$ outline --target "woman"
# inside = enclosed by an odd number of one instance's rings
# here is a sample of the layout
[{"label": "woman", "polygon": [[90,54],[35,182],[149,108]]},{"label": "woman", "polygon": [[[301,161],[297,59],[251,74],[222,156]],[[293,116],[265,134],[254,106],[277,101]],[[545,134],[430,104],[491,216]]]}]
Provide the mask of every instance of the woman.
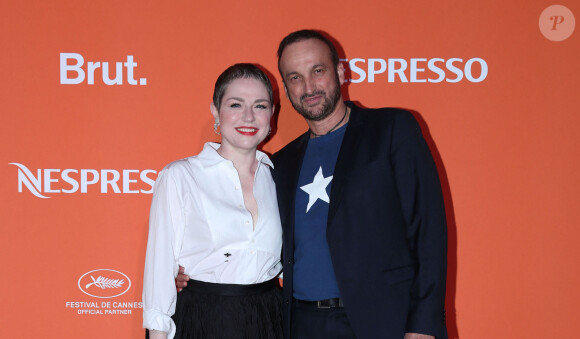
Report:
[{"label": "woman", "polygon": [[[280,272],[281,232],[275,189],[270,172],[271,162],[267,156],[255,148],[270,134],[270,120],[274,111],[272,87],[268,77],[253,64],[236,64],[224,71],[216,81],[211,112],[215,120],[214,131],[221,129],[221,144],[207,142],[200,154],[171,163],[161,171],[156,182],[150,214],[149,238],[147,246],[143,292],[144,312],[144,327],[150,329],[150,338],[265,338],[281,338],[281,299],[275,281]],[[174,280],[180,266],[184,266],[186,274],[191,277],[186,288],[177,295]]]}]

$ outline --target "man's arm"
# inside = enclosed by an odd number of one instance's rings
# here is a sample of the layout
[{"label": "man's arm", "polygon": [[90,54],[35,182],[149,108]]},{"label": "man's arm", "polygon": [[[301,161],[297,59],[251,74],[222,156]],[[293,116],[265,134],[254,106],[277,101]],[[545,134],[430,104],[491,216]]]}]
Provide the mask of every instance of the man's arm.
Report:
[{"label": "man's arm", "polygon": [[423,333],[439,338],[447,338],[444,321],[445,313],[444,309],[445,301],[447,233],[444,202],[437,170],[430,151],[422,135],[419,125],[410,113],[397,116],[393,132],[392,161],[396,177],[397,190],[401,199],[402,209],[407,225],[407,238],[416,263],[416,272],[411,293],[411,301],[407,324],[408,335]]}]

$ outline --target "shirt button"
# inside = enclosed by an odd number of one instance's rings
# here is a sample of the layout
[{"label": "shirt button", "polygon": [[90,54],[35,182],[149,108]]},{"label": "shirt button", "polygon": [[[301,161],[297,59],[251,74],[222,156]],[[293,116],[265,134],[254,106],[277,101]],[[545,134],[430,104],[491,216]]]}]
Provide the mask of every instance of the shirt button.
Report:
[{"label": "shirt button", "polygon": [[251,243],[255,243],[255,239],[254,241],[252,238]]},{"label": "shirt button", "polygon": [[254,254],[256,252],[253,250],[249,252],[252,254]]},{"label": "shirt button", "polygon": [[239,190],[240,188],[237,186],[235,186],[235,190]]},{"label": "shirt button", "polygon": [[245,224],[249,224],[249,221],[247,220],[246,219]]}]

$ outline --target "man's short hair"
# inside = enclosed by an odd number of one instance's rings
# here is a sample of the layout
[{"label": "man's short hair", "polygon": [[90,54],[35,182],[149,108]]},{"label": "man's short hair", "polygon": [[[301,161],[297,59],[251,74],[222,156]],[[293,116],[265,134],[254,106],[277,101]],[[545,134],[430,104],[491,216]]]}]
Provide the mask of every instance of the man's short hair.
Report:
[{"label": "man's short hair", "polygon": [[291,33],[281,40],[277,53],[278,57],[278,69],[283,79],[283,76],[280,67],[280,59],[283,52],[286,47],[291,44],[301,41],[311,39],[316,39],[325,43],[328,47],[330,51],[333,65],[336,69],[339,63],[339,59],[337,51],[334,45],[328,38],[318,31],[314,30],[307,29],[301,30]]},{"label": "man's short hair", "polygon": [[269,97],[270,103],[274,105],[273,98],[273,92],[272,85],[267,75],[259,68],[256,65],[248,63],[238,63],[227,68],[217,79],[214,87],[213,98],[213,103],[219,112],[221,104],[221,102],[230,83],[236,79],[245,78],[250,78],[258,80],[266,87]]}]

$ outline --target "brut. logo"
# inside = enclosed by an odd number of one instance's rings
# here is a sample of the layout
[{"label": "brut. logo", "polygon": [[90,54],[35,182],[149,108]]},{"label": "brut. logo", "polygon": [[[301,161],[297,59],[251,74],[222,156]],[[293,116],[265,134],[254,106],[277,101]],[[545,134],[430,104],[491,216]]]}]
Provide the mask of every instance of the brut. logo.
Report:
[{"label": "brut. logo", "polygon": [[124,85],[124,79],[128,85],[147,85],[147,79],[143,78],[135,79],[135,69],[137,65],[132,55],[128,55],[125,62],[115,62],[115,74],[114,79],[111,74],[109,62],[105,61],[87,62],[85,68],[85,59],[80,53],[60,53],[60,84],[76,85],[85,82],[90,85],[95,85],[95,74],[100,70],[102,82],[107,85]]}]

